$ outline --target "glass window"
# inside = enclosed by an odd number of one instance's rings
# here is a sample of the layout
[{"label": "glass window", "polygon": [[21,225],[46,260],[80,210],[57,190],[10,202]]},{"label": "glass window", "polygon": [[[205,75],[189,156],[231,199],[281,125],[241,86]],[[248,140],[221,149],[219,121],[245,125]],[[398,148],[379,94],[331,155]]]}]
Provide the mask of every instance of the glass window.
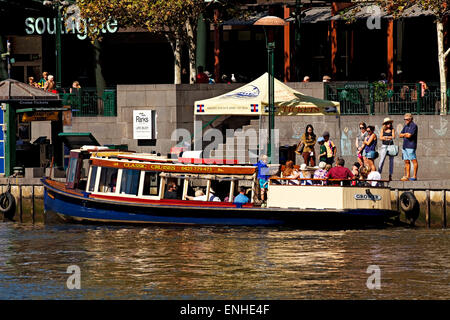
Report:
[{"label": "glass window", "polygon": [[77,158],[70,158],[70,163],[69,167],[68,174],[67,182],[72,183],[70,182],[74,182],[77,166]]},{"label": "glass window", "polygon": [[99,188],[98,192],[115,192],[117,179],[118,169],[116,168],[112,168],[102,167],[100,178]]},{"label": "glass window", "polygon": [[122,178],[121,182],[120,193],[123,194],[138,195],[139,184],[140,176],[140,170],[127,169],[123,169]]},{"label": "glass window", "polygon": [[93,192],[94,190],[95,184],[98,168],[97,166],[92,166],[90,181],[89,185],[88,190],[89,191]]},{"label": "glass window", "polygon": [[141,193],[145,196],[158,196],[159,194],[159,187],[160,181],[158,172],[145,172],[144,180],[143,193]]}]

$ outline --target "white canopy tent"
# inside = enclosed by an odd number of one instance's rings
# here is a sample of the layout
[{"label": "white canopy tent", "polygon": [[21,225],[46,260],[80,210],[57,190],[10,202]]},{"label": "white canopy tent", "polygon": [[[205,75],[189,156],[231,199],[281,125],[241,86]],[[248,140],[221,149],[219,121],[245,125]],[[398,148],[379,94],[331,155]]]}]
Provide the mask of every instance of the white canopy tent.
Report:
[{"label": "white canopy tent", "polygon": [[[213,98],[197,101],[196,100],[194,114],[197,115],[237,115],[246,116],[268,115],[267,108],[269,99],[268,94],[268,72],[260,77],[245,85],[232,91]],[[279,80],[274,79],[274,91],[275,115],[280,116],[311,115],[338,115],[340,111],[340,106],[338,102],[325,100],[305,95],[291,88]]]}]

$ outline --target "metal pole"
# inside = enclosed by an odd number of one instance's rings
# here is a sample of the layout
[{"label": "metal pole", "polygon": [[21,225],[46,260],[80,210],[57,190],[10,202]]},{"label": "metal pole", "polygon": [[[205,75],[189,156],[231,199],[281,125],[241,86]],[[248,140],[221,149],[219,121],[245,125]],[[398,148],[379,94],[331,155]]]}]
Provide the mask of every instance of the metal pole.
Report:
[{"label": "metal pole", "polygon": [[8,39],[7,42],[7,66],[8,78],[11,78],[11,62],[10,58],[11,48],[11,43]]},{"label": "metal pole", "polygon": [[274,52],[275,44],[276,43],[272,42],[267,44],[268,55],[269,85],[269,130],[268,134],[269,134],[268,156],[270,160],[270,163],[274,163],[274,159],[272,159],[272,153],[273,137],[272,132],[274,128],[274,71]]},{"label": "metal pole", "polygon": [[59,5],[56,7],[57,11],[56,34],[56,88],[59,89],[61,88],[61,8]]},{"label": "metal pole", "polygon": [[297,81],[301,81],[300,74],[300,65],[299,65],[301,60],[300,57],[301,35],[301,12],[302,4],[300,0],[296,0],[295,9],[295,50],[294,48],[295,56],[295,76]]}]

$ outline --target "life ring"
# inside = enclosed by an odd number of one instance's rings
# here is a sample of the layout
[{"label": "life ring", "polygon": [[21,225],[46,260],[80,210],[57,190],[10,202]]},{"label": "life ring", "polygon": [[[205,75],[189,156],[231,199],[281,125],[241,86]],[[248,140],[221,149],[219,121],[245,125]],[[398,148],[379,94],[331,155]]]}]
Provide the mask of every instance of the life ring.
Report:
[{"label": "life ring", "polygon": [[420,211],[420,207],[419,203],[413,193],[408,191],[409,192],[404,192],[400,197],[400,206],[403,211],[404,211],[406,219],[415,222],[419,216]]},{"label": "life ring", "polygon": [[0,195],[0,212],[3,213],[3,214],[5,218],[11,219],[15,216],[16,202],[14,197],[10,192],[6,192],[1,194]]}]

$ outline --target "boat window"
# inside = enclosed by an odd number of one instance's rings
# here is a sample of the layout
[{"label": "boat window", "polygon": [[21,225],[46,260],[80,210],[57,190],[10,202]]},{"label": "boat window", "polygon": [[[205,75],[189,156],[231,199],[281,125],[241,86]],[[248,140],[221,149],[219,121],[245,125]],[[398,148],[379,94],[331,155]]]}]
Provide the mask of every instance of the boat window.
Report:
[{"label": "boat window", "polygon": [[115,192],[118,170],[117,168],[113,168],[103,167],[101,171],[99,187],[99,192]]},{"label": "boat window", "polygon": [[144,184],[143,188],[142,195],[147,196],[158,196],[159,194],[159,187],[160,181],[159,176],[159,172],[145,172],[144,180]]},{"label": "boat window", "polygon": [[122,173],[122,177],[120,189],[120,193],[123,194],[138,195],[139,182],[140,178],[140,170],[126,169],[124,169]]},{"label": "boat window", "polygon": [[67,179],[67,183],[72,183],[74,182],[77,168],[77,164],[78,158],[70,158],[69,168],[68,173]]},{"label": "boat window", "polygon": [[94,190],[98,168],[97,166],[92,166],[90,179],[88,191],[89,191],[93,192]]}]

